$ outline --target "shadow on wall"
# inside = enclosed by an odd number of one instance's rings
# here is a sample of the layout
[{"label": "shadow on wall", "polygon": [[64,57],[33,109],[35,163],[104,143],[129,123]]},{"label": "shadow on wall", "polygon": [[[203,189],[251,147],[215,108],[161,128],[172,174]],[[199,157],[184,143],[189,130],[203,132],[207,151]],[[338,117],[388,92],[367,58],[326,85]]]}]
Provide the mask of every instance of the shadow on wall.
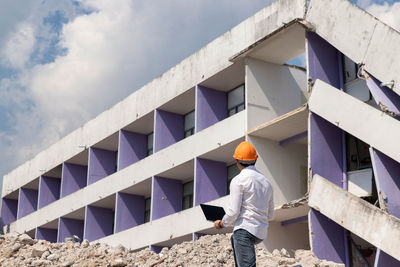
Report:
[{"label": "shadow on wall", "polygon": [[307,177],[304,173],[304,166],[307,166],[307,145],[294,143],[284,146],[280,146],[278,142],[254,136],[249,136],[249,140],[256,148],[259,158],[256,164],[256,168],[270,180],[274,189],[274,194],[275,206],[277,206],[302,197],[306,193],[304,189],[308,188],[303,184],[307,182]]}]

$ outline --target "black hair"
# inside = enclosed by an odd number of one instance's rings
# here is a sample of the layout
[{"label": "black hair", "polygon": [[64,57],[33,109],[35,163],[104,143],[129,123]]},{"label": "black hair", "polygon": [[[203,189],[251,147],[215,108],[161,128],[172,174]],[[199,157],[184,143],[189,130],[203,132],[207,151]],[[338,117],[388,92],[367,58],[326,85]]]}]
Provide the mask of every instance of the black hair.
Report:
[{"label": "black hair", "polygon": [[253,166],[254,166],[256,162],[255,161],[252,163],[243,163],[239,162],[240,165],[246,168],[246,167]]}]

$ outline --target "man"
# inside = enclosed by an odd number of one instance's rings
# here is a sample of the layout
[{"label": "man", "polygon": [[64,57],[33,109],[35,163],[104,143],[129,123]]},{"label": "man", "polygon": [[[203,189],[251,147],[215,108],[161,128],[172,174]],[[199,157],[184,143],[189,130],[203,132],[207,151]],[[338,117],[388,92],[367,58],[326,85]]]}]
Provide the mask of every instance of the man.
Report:
[{"label": "man", "polygon": [[218,229],[228,226],[234,226],[231,242],[234,254],[235,264],[236,267],[251,267],[256,266],[256,258],[254,245],[259,243],[267,237],[268,220],[272,219],[274,210],[273,191],[271,184],[266,177],[256,170],[254,166],[258,157],[255,148],[248,142],[243,142],[238,145],[233,156],[236,161],[237,166],[241,172],[237,176],[232,179],[230,186],[230,204],[223,219],[214,222],[214,226]]}]

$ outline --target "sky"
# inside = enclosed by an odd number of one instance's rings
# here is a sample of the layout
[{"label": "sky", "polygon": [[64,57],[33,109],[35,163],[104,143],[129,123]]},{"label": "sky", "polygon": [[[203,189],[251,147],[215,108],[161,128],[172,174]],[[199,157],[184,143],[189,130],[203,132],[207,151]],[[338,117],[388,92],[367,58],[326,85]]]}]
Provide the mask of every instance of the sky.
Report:
[{"label": "sky", "polygon": [[[163,73],[245,19],[271,3],[273,0],[155,0],[149,1],[139,0],[2,0],[0,6],[0,181],[2,176],[31,158],[60,139]],[[352,1],[390,25],[400,30],[400,1],[362,0]]]}]

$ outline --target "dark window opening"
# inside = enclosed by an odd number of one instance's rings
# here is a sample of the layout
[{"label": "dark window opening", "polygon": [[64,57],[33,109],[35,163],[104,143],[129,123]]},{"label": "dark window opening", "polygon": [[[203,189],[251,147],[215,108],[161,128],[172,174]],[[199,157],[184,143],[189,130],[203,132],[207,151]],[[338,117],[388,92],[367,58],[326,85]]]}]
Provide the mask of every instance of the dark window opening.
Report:
[{"label": "dark window opening", "polygon": [[147,135],[147,156],[152,155],[153,153],[153,139],[154,135],[153,132]]},{"label": "dark window opening", "polygon": [[145,206],[144,219],[144,223],[149,222],[150,220],[151,204],[151,198],[146,198],[145,201]]},{"label": "dark window opening", "polygon": [[228,117],[233,115],[245,109],[245,85],[243,84],[228,92],[227,95],[228,101],[227,99],[228,107]]},{"label": "dark window opening", "polygon": [[344,83],[347,83],[352,81],[358,78],[357,74],[359,68],[357,64],[355,63],[350,59],[344,55],[343,56],[342,60],[343,64],[343,71]]},{"label": "dark window opening", "polygon": [[240,172],[235,162],[235,164],[234,164],[227,166],[227,194],[230,194],[230,184],[233,178],[239,174]]},{"label": "dark window opening", "polygon": [[191,181],[184,184],[183,185],[182,204],[182,210],[188,209],[193,207],[193,189],[194,183],[195,182]]},{"label": "dark window opening", "polygon": [[347,171],[351,171],[360,170],[368,168],[372,168],[372,165],[369,150],[369,145],[349,134],[346,134],[346,139],[347,167]]},{"label": "dark window opening", "polygon": [[184,116],[184,136],[185,138],[194,134],[195,126],[195,111],[192,111],[188,113]]}]

